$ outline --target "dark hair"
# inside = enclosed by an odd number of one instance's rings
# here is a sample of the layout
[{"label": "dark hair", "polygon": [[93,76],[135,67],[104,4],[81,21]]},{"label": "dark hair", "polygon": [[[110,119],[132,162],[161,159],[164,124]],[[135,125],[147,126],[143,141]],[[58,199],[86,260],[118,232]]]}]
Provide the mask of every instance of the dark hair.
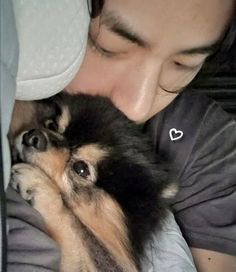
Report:
[{"label": "dark hair", "polygon": [[197,75],[188,86],[186,86],[188,90],[194,92],[200,88],[201,90],[201,86],[206,86],[206,84],[210,78],[212,79],[216,77],[218,73],[236,74],[236,0],[235,1],[231,17],[229,21],[225,31],[222,36],[223,37],[219,40],[219,44],[215,52],[207,58],[203,66],[200,71]]},{"label": "dark hair", "polygon": [[[232,14],[225,32],[223,33],[222,37],[219,42],[219,45],[213,54],[208,57],[201,70],[198,74],[196,78],[192,81],[191,85],[198,81],[198,79],[202,77],[202,75],[215,73],[221,66],[226,64],[227,62],[227,57],[229,54],[232,49],[232,51],[236,51],[236,0],[234,0],[234,4]],[[101,13],[104,3],[105,0],[91,0],[91,18],[95,18],[96,17]],[[236,55],[235,52],[234,55]]]},{"label": "dark hair", "polygon": [[224,32],[220,41],[219,40],[219,45],[217,49],[212,55],[208,57],[205,63],[202,68],[202,72],[209,73],[211,73],[217,70],[217,68],[224,64],[227,60],[227,56],[231,50],[236,50],[235,46],[236,38],[236,0],[233,9],[232,16],[229,22],[225,32]]},{"label": "dark hair", "polygon": [[98,16],[101,12],[104,4],[104,0],[91,0],[90,14],[91,18],[94,18]]}]

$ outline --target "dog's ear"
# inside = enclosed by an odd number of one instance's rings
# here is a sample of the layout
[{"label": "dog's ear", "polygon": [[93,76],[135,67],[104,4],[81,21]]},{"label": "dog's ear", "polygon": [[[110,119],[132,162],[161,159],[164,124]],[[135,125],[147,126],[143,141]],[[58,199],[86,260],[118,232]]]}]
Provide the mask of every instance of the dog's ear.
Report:
[{"label": "dog's ear", "polygon": [[62,113],[61,109],[63,102],[61,95],[56,95],[56,96],[49,98],[41,100],[35,101],[22,101],[16,100],[13,109],[11,122],[8,134],[9,139],[13,139],[20,133],[25,130],[28,130],[32,128],[37,128],[43,125],[43,122],[45,119],[54,118]]},{"label": "dog's ear", "polygon": [[22,101],[16,100],[15,103],[12,114],[12,117],[10,126],[8,136],[11,140],[13,138],[24,130],[31,126],[33,126],[36,120],[35,121],[36,111],[36,103],[33,101]]},{"label": "dog's ear", "polygon": [[168,191],[164,193],[167,188],[169,188],[167,184],[169,183],[168,178],[168,172],[159,165],[155,165],[147,162],[135,162],[135,158],[132,159],[134,160],[123,158],[118,161],[114,158],[110,158],[110,162],[108,159],[101,162],[98,166],[98,175],[97,186],[102,188],[110,194],[114,196],[120,203],[123,202],[129,205],[129,209],[136,209],[135,205],[142,205],[141,203],[143,200],[148,206],[148,203],[155,202],[159,199],[169,197]]},{"label": "dog's ear", "polygon": [[47,119],[51,118],[53,119],[61,115],[61,111],[62,105],[63,103],[60,95],[55,95],[55,96],[45,99],[37,101],[37,112],[41,117],[41,119]]},{"label": "dog's ear", "polygon": [[68,126],[71,120],[70,105],[73,100],[70,96],[62,92],[50,98],[39,101],[38,110],[38,114],[39,122],[45,126],[45,127],[58,133],[63,134]]}]

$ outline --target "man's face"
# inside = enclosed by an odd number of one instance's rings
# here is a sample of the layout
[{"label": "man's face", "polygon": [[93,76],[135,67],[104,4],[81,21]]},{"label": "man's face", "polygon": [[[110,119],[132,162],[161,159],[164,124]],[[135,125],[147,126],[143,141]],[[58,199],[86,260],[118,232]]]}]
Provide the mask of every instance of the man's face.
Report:
[{"label": "man's face", "polygon": [[223,33],[231,14],[234,0],[177,0],[106,0],[101,16],[91,21],[86,54],[80,70],[74,79],[66,88],[70,93],[81,92],[93,95],[97,94],[109,97],[118,108],[122,111],[132,120],[139,122],[144,122],[168,105],[195,76],[202,66],[205,60],[214,50],[214,46]]}]

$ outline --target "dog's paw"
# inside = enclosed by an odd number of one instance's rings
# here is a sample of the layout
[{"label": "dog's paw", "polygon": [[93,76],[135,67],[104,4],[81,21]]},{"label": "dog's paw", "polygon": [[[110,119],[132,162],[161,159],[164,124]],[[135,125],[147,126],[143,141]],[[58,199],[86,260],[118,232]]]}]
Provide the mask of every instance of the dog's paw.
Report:
[{"label": "dog's paw", "polygon": [[36,167],[29,164],[22,163],[18,164],[17,164],[12,167],[11,176],[11,186],[18,192],[19,192],[23,199],[32,204],[33,204],[34,197],[37,192],[37,190],[40,190],[41,185],[48,181],[48,177],[45,175],[43,171]]}]

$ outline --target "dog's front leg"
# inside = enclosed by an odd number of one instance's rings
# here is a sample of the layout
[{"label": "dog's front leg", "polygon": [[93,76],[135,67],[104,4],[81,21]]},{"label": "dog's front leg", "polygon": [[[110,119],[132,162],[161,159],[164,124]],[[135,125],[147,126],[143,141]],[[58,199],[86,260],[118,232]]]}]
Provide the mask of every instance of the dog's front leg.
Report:
[{"label": "dog's front leg", "polygon": [[42,216],[45,222],[46,227],[49,233],[56,242],[58,243],[61,250],[61,267],[60,271],[66,272],[81,271],[96,271],[89,257],[89,255],[82,240],[82,232],[78,226],[78,223],[75,218],[71,213],[64,205],[59,189],[42,170],[35,166],[29,164],[21,163],[22,164],[17,164],[12,167],[12,171],[11,186],[20,193],[22,197],[32,205]]}]

